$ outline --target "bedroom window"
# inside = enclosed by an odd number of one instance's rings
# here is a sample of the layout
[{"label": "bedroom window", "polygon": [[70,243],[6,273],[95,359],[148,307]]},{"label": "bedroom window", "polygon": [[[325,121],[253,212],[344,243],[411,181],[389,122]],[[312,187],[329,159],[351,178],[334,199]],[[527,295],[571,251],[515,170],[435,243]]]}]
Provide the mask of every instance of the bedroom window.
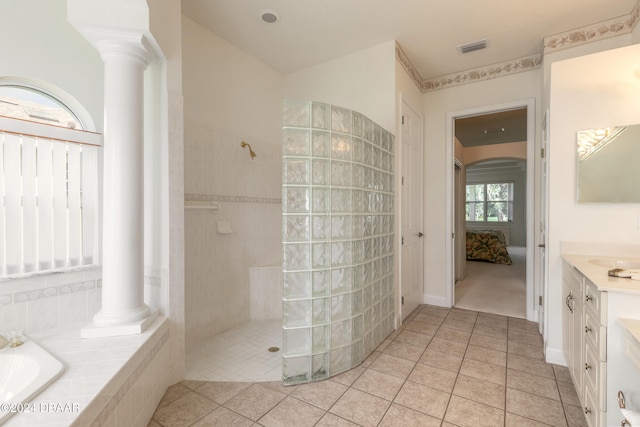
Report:
[{"label": "bedroom window", "polygon": [[98,151],[101,146],[101,135],[84,130],[76,116],[61,102],[45,93],[28,87],[0,86],[0,280],[30,274],[66,270],[70,268],[96,264],[98,251],[97,181]]},{"label": "bedroom window", "polygon": [[471,222],[511,222],[513,219],[513,183],[507,182],[499,183],[475,183],[466,185],[466,221]]}]

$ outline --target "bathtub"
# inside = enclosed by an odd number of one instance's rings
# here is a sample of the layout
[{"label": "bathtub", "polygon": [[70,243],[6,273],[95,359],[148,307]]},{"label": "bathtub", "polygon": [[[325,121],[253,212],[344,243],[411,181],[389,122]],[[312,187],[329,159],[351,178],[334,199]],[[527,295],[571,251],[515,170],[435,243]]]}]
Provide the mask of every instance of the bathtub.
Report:
[{"label": "bathtub", "polygon": [[15,348],[6,347],[0,351],[0,425],[7,421],[14,413],[28,412],[31,406],[29,402],[57,378],[61,375],[64,369],[63,364],[35,343],[25,338],[24,344]]},{"label": "bathtub", "polygon": [[282,267],[281,263],[250,267],[250,320],[271,320],[282,319]]}]

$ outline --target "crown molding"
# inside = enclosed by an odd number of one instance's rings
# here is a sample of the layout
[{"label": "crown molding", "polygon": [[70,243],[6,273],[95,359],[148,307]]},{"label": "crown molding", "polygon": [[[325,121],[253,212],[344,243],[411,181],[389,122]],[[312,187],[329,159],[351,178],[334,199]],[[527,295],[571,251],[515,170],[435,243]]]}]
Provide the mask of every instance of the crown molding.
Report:
[{"label": "crown molding", "polygon": [[543,49],[542,53],[469,70],[446,75],[427,80],[422,79],[417,71],[400,45],[396,42],[396,58],[422,93],[510,75],[526,71],[530,71],[541,67],[543,55],[553,52],[578,46],[584,44],[631,33],[640,20],[640,0],[629,14],[561,33],[545,37],[543,41]]}]

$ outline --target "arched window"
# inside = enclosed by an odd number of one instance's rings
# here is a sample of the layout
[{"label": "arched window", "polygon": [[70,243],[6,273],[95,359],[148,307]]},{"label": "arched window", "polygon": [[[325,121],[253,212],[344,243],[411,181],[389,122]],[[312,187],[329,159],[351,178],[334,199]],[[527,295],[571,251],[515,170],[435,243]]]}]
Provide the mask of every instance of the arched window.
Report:
[{"label": "arched window", "polygon": [[81,121],[65,104],[46,91],[28,86],[0,84],[0,278],[11,278],[39,272],[58,271],[97,263],[97,220],[98,192],[97,168],[98,150],[101,145],[101,135],[84,130]]}]

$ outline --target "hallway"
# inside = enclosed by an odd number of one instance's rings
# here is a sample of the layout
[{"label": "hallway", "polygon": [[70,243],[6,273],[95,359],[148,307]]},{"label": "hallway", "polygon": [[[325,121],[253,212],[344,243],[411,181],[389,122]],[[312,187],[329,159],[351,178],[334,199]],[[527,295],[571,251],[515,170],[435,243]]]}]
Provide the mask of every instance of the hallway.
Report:
[{"label": "hallway", "polygon": [[153,427],[222,425],[227,426],[424,426],[460,427],[501,426],[582,426],[586,424],[567,368],[545,363],[542,352],[542,340],[537,330],[537,324],[521,319],[459,309],[450,309],[422,305],[407,318],[404,325],[388,337],[360,366],[325,381],[295,386],[284,387],[277,381],[264,383],[183,381],[169,388],[149,424]]}]

